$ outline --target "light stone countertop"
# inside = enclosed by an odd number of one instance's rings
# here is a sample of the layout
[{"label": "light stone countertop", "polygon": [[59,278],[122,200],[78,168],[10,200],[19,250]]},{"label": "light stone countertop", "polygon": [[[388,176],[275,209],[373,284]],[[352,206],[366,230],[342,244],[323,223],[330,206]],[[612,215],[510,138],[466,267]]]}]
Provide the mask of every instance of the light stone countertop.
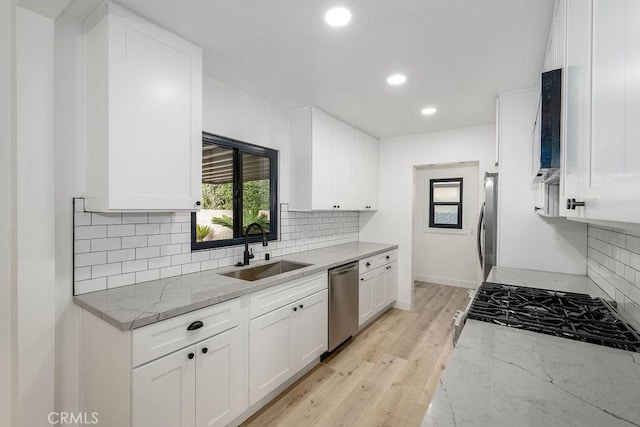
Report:
[{"label": "light stone countertop", "polygon": [[282,283],[325,270],[373,255],[397,248],[397,245],[363,242],[354,242],[273,258],[269,261],[254,261],[249,267],[276,262],[282,260],[311,264],[307,267],[252,282],[228,277],[220,274],[241,269],[237,267],[227,267],[106,290],[75,296],[73,301],[79,306],[123,331],[134,329],[238,297]]},{"label": "light stone countertop", "polygon": [[[640,426],[640,353],[632,352],[468,319],[421,425],[442,427],[491,426]],[[604,296],[603,292],[586,277],[514,269],[494,268],[487,281],[591,294],[595,296]]]}]

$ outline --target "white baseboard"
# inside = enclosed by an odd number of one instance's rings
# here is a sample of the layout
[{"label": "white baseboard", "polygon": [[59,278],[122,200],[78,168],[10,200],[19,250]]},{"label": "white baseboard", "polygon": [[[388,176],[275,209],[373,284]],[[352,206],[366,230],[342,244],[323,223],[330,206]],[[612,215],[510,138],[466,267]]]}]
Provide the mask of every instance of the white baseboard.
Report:
[{"label": "white baseboard", "polygon": [[475,281],[470,281],[454,279],[438,277],[429,276],[425,275],[414,275],[414,281],[426,282],[431,283],[442,285],[450,286],[463,287],[473,289],[477,287],[478,283]]},{"label": "white baseboard", "polygon": [[411,302],[405,301],[396,300],[393,306],[395,308],[404,310],[409,311],[411,311],[412,306]]}]

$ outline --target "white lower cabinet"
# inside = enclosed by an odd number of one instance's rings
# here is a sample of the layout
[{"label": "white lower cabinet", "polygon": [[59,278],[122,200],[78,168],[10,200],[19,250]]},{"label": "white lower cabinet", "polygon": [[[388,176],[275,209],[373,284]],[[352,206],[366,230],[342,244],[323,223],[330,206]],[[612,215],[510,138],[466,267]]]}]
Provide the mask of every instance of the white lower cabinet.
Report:
[{"label": "white lower cabinet", "polygon": [[361,260],[360,265],[361,271],[367,271],[359,276],[359,326],[361,327],[397,299],[397,251],[390,251],[369,259]]},{"label": "white lower cabinet", "polygon": [[190,427],[195,425],[196,378],[195,374],[196,368],[194,361],[187,357],[195,351],[194,345],[186,349],[183,349],[133,370],[132,381],[132,426],[177,427]]},{"label": "white lower cabinet", "polygon": [[375,314],[374,305],[374,292],[376,275],[375,274],[375,270],[367,273],[360,275],[359,280],[359,326],[361,326],[371,318]]},{"label": "white lower cabinet", "polygon": [[250,379],[249,384],[249,404],[253,405],[325,352],[327,348],[327,310],[328,294],[326,289],[290,303],[254,319],[250,321],[249,364]]},{"label": "white lower cabinet", "polygon": [[137,368],[133,370],[132,385],[132,410],[133,426],[165,426],[169,427],[186,426],[223,426],[230,422],[247,408],[246,370],[245,365],[246,352],[241,329],[237,327]]},{"label": "white lower cabinet", "polygon": [[175,427],[226,426],[248,409],[248,339],[249,295],[129,331],[121,331],[83,310],[82,322],[82,385],[83,411],[88,413],[97,412],[100,424],[122,427]]}]

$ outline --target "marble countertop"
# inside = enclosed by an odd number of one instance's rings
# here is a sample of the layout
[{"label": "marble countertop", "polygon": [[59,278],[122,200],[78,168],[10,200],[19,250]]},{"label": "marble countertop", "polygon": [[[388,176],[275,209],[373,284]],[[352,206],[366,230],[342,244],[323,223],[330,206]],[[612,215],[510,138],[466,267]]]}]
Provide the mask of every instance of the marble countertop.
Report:
[{"label": "marble countertop", "polygon": [[[576,426],[640,426],[640,354],[553,336],[472,320],[467,321],[423,421],[423,426]],[[488,281],[585,293],[601,297],[604,293],[586,277],[513,269],[498,268],[492,271]]]},{"label": "marble countertop", "polygon": [[304,268],[252,282],[223,276],[222,273],[241,270],[237,267],[228,267],[116,288],[75,296],[73,300],[76,304],[123,331],[134,329],[244,295],[301,277],[306,276],[366,257],[397,248],[397,245],[363,242],[354,242],[273,258],[269,261],[260,261],[252,262],[250,267],[284,260],[312,264]]}]

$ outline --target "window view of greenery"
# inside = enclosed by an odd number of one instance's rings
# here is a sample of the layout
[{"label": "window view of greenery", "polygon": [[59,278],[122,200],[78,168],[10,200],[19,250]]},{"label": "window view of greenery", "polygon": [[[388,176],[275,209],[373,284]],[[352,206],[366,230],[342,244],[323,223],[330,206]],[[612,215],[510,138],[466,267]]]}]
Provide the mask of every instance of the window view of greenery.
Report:
[{"label": "window view of greenery", "polygon": [[[271,161],[269,157],[246,152],[241,149],[225,147],[210,143],[203,143],[203,160],[202,209],[196,215],[195,242],[211,242],[241,238],[247,226],[252,223],[259,223],[268,234],[271,227],[270,219],[273,206],[271,198]],[[262,234],[257,227],[253,227],[249,234]],[[240,219],[242,227],[235,227],[234,221]],[[241,215],[233,211],[241,206]],[[234,179],[238,181],[234,185]]]}]

